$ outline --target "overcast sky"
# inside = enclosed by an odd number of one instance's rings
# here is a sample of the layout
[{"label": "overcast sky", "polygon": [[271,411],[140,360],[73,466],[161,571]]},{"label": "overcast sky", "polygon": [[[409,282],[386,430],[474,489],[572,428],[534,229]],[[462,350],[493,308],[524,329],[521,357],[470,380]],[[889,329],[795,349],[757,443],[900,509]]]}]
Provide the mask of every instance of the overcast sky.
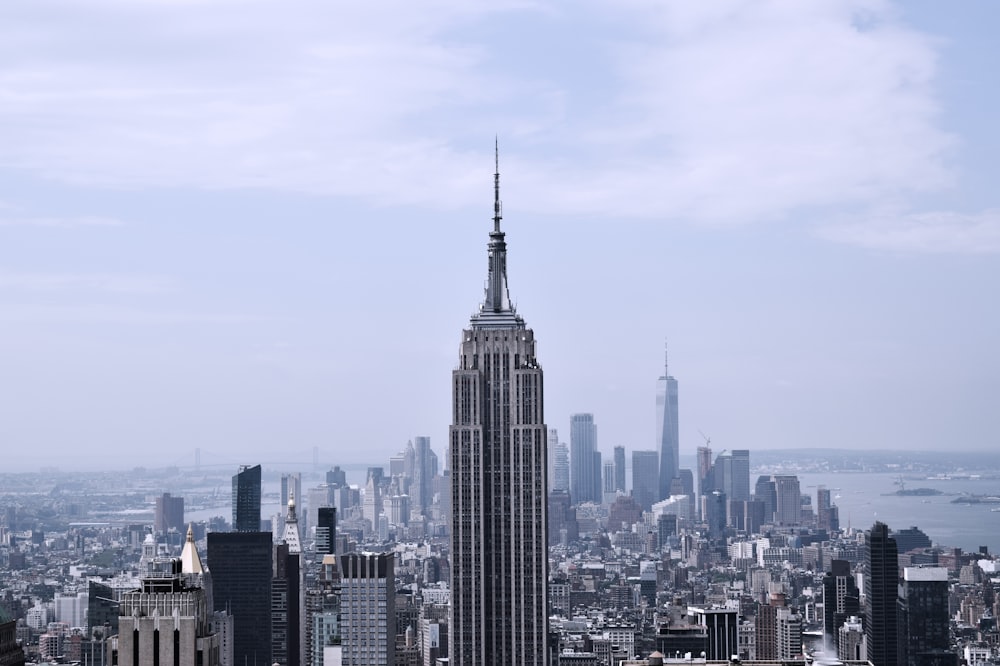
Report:
[{"label": "overcast sky", "polygon": [[594,412],[601,450],[655,448],[655,388],[668,340],[671,372],[679,381],[682,456],[711,436],[713,448],[999,449],[1000,440],[1000,226],[997,3],[843,1],[371,2],[208,0],[35,0],[0,3],[0,437],[5,469],[190,464],[200,446],[203,464],[309,462],[316,446],[324,463],[383,462],[415,435],[429,435],[439,455],[446,449],[452,376],[462,329],[482,298],[492,206],[493,143],[498,134],[511,295],[536,335],[545,376],[546,421],[568,440],[570,413]]}]

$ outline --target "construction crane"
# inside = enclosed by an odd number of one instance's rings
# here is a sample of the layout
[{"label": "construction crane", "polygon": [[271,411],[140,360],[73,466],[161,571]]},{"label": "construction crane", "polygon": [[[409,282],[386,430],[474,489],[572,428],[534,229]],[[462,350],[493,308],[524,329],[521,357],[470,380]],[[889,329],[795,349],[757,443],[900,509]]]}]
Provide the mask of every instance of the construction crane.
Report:
[{"label": "construction crane", "polygon": [[710,437],[706,436],[704,432],[699,429],[698,431],[705,440],[705,446],[707,447],[710,445],[711,441]]}]

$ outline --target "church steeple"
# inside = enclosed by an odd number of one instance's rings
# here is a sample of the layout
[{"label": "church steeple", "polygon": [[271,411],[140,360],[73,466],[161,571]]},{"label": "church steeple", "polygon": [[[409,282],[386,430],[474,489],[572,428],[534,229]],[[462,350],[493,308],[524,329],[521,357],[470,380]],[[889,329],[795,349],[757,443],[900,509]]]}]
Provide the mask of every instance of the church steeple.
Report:
[{"label": "church steeple", "polygon": [[498,140],[495,147],[494,202],[494,227],[489,235],[490,239],[488,246],[489,263],[485,297],[481,309],[480,316],[485,316],[502,314],[515,315],[515,309],[510,300],[507,282],[506,250],[505,235],[501,230],[502,208],[499,191],[499,173]]}]

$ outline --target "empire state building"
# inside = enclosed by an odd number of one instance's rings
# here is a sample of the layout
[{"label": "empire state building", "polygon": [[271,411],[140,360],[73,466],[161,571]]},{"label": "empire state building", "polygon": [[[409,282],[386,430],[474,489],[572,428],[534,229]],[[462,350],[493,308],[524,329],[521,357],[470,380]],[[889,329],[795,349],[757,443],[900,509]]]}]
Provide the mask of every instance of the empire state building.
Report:
[{"label": "empire state building", "polygon": [[505,235],[500,229],[499,168],[494,179],[495,196],[493,226],[488,245],[488,276],[484,301],[462,336],[458,366],[453,372],[453,424],[450,429],[452,478],[450,663],[459,666],[481,666],[489,664],[547,666],[547,482],[546,427],[543,416],[543,374],[538,362],[534,335],[512,304],[508,294]]}]

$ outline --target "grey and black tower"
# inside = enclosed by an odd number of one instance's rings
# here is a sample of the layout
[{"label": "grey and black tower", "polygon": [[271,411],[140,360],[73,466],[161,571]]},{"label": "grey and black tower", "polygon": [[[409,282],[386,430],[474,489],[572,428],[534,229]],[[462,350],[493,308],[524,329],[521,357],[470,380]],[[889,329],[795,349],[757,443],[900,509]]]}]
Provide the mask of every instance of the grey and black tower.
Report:
[{"label": "grey and black tower", "polygon": [[496,664],[547,666],[547,482],[546,427],[543,416],[543,375],[537,359],[534,335],[511,303],[507,286],[507,248],[500,225],[499,169],[495,175],[494,227],[489,236],[489,268],[484,302],[463,332],[458,366],[453,372],[453,424],[450,429],[450,460],[452,479],[450,663],[457,666]]},{"label": "grey and black tower", "polygon": [[659,440],[659,500],[665,499],[670,496],[670,490],[673,479],[678,476],[679,462],[678,381],[669,374],[665,353],[664,375],[658,379],[656,400],[657,412],[657,433]]},{"label": "grey and black tower", "polygon": [[875,666],[897,666],[898,644],[897,606],[898,588],[898,557],[896,540],[889,536],[889,529],[885,523],[876,522],[866,536],[865,558],[866,574],[864,581],[866,601],[865,612],[865,629],[868,660]]}]

